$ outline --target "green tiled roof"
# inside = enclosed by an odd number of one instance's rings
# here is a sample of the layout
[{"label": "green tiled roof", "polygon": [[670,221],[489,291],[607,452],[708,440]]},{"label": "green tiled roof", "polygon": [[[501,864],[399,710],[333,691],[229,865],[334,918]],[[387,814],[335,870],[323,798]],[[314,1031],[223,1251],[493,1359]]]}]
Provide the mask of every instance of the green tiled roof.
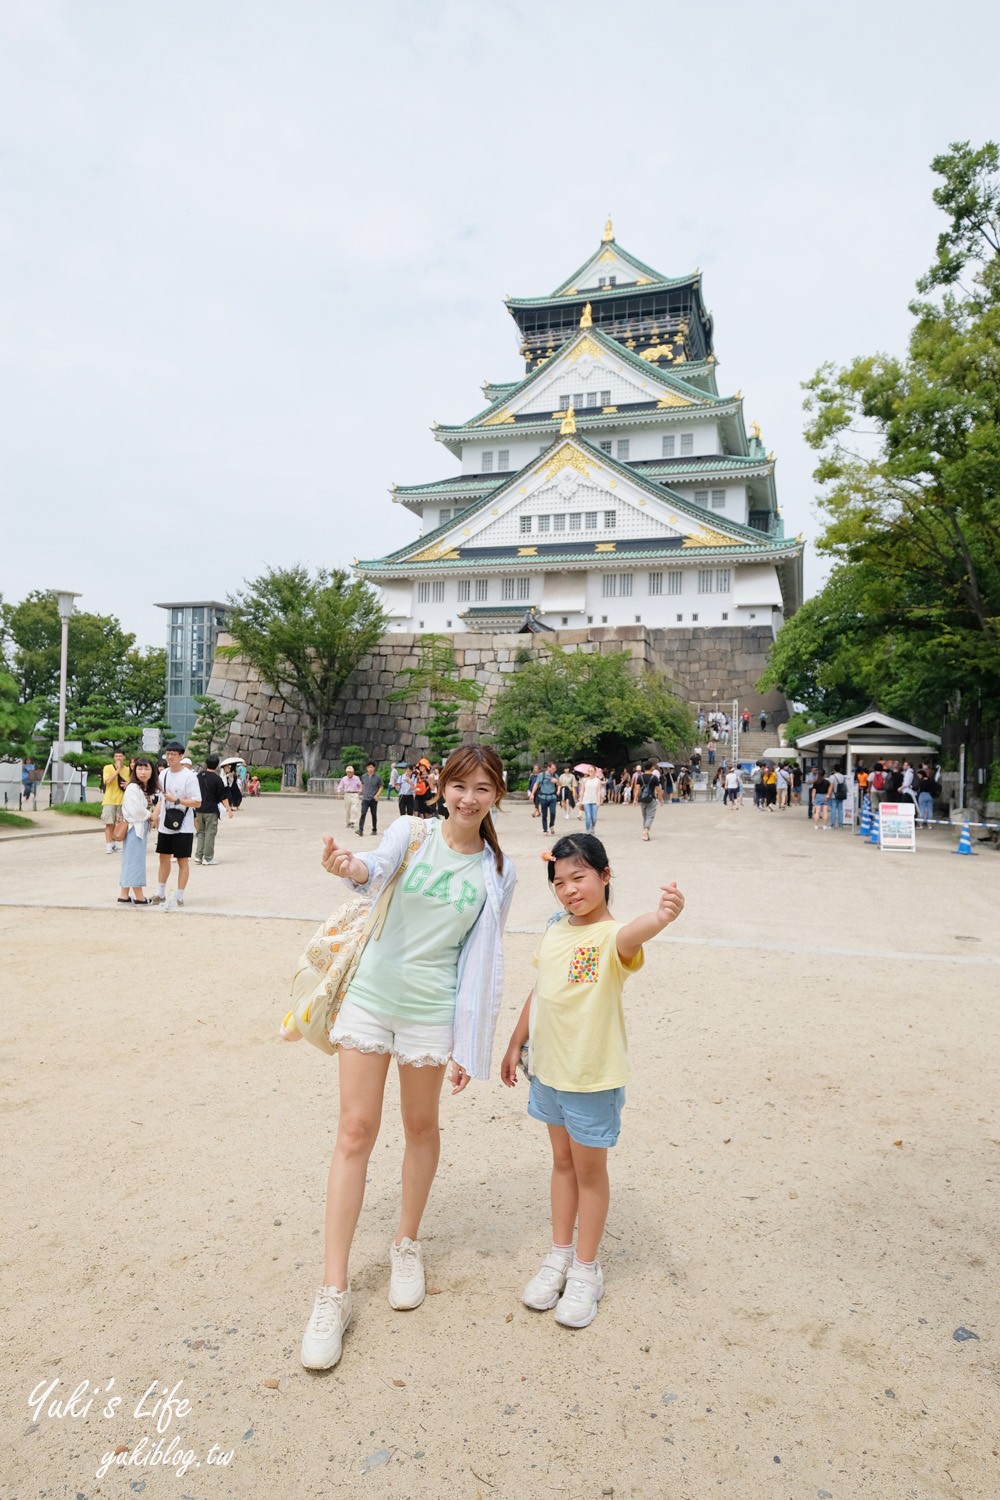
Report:
[{"label": "green tiled roof", "polygon": [[524,549],[513,545],[503,552],[491,549],[489,557],[476,549],[471,549],[472,555],[463,556],[461,547],[457,557],[446,557],[415,563],[404,558],[359,560],[356,566],[359,572],[377,576],[394,573],[435,572],[465,572],[503,566],[512,570],[526,572],[542,566],[591,565],[598,561],[604,566],[615,563],[625,567],[649,560],[672,561],[681,566],[698,559],[738,562],[795,560],[803,546],[799,542],[769,538],[757,531],[758,541],[750,545],[741,545],[734,540],[733,545],[681,546],[658,544],[651,538],[647,546],[617,553],[596,550],[597,544],[591,544],[584,549],[553,550],[543,555],[526,555]]},{"label": "green tiled roof", "polygon": [[431,481],[420,484],[395,486],[392,492],[396,497],[409,497],[426,494],[436,496],[448,494],[458,497],[464,493],[488,493],[509,479],[510,471],[487,474],[460,474],[436,481]]},{"label": "green tiled roof", "polygon": [[[650,479],[609,455],[602,452],[578,434],[562,441],[573,443],[595,462],[621,476],[662,503],[668,503],[700,527],[710,526],[712,530],[732,537],[732,546],[745,556],[749,547],[773,550],[776,542],[757,529],[705,511],[667,486]],[[441,541],[457,524],[458,518],[454,518],[381,559],[370,559],[358,564],[360,570],[384,570],[417,568],[468,567],[459,558],[449,564],[440,559],[417,563],[412,558]],[[540,454],[529,464],[505,477],[505,483],[475,502],[463,513],[461,520],[465,525],[510,486],[523,480],[524,476],[547,462],[546,454]],[[590,550],[572,557],[593,557],[593,544],[588,544]],[[688,548],[684,551],[690,555],[702,549]],[[782,544],[794,550],[802,544]],[[708,548],[708,553],[717,553],[719,548]],[[460,542],[454,549],[461,552]]]},{"label": "green tiled roof", "polygon": [[751,471],[766,474],[772,471],[774,465],[765,459],[740,455],[706,455],[684,460],[639,460],[635,466],[636,470],[647,476],[662,477],[704,473],[744,472]]},{"label": "green tiled roof", "polygon": [[[613,238],[608,241],[602,240],[600,247],[589,255],[576,271],[562,282],[550,296],[559,297],[569,288],[576,285],[578,278],[595,257],[610,249],[622,260],[633,267],[639,275],[648,277],[654,283],[661,285],[670,285],[683,284],[696,279],[697,273],[681,278],[666,278],[658,271],[644,263],[621,246]],[[526,299],[546,301],[551,299]]]},{"label": "green tiled roof", "polygon": [[[453,433],[485,424],[487,418],[504,408],[513,397],[528,389],[544,375],[551,375],[553,363],[573,348],[575,342],[582,337],[589,337],[638,372],[653,375],[664,388],[689,397],[694,404],[710,408],[731,405],[736,398],[721,397],[689,383],[683,377],[645,360],[597,328],[580,329],[565,342],[555,354],[514,385],[503,395],[491,401],[488,407],[461,424],[441,424],[435,431]],[[576,414],[578,418],[601,414],[599,408],[592,412],[588,407]],[[538,412],[537,417],[539,421],[553,420]]]}]

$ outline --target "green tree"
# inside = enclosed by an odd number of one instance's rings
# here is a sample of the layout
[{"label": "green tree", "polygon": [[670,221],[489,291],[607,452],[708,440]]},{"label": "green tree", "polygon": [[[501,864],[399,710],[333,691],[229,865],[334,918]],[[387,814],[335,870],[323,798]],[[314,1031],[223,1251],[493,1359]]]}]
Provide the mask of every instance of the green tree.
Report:
[{"label": "green tree", "polygon": [[193,760],[203,760],[226,741],[231,723],[238,717],[238,709],[227,710],[218,701],[207,695],[198,695],[193,699],[198,708],[198,715],[188,743],[188,752]]},{"label": "green tree", "polygon": [[[70,622],[67,641],[67,729],[70,737],[88,737],[88,728],[101,743],[110,743],[109,737],[98,732],[101,723],[128,727],[110,738],[138,741],[140,728],[161,722],[165,709],[166,652],[162,649],[136,649],[134,635],[123,630],[117,618],[77,611]],[[18,604],[0,604],[0,630],[7,669],[16,682],[21,702],[37,702],[42,726],[50,735],[55,733],[60,675],[61,627],[54,592],[34,591]]]},{"label": "green tree", "polygon": [[[806,384],[807,440],[822,455],[814,476],[825,486],[820,503],[829,520],[816,546],[836,561],[827,585],[780,633],[761,687],[779,685],[808,709],[834,718],[870,702],[905,717],[939,721],[948,706],[974,694],[987,714],[1000,714],[1000,174],[1000,154],[994,142],[975,150],[965,141],[934,159],[932,169],[942,180],[932,196],[951,221],[938,240],[936,262],[917,285],[922,298],[911,303],[914,322],[905,359],[882,354],[859,358],[841,370],[827,363]],[[840,630],[848,602],[848,629]]]},{"label": "green tree", "polygon": [[634,673],[628,652],[606,654],[572,653],[554,645],[546,648],[546,656],[523,661],[499,694],[492,715],[492,729],[503,758],[513,760],[526,753],[532,756],[550,756],[561,763],[581,757],[602,764],[622,764],[634,748],[649,741],[659,744],[669,755],[693,741],[694,727],[688,707],[675,697],[666,680],[653,672]]},{"label": "green tree", "polygon": [[315,775],[325,756],[335,708],[347,681],[363,657],[376,645],[388,622],[374,591],[362,580],[351,581],[346,571],[318,569],[314,579],[304,566],[272,570],[249,583],[243,592],[229,598],[229,630],[235,644],[217,650],[218,655],[245,659],[300,718],[303,763],[307,776]]},{"label": "green tree", "polygon": [[475,680],[459,678],[453,646],[445,637],[430,633],[421,638],[419,663],[417,667],[403,669],[400,675],[407,679],[406,684],[389,695],[389,702],[406,702],[423,700],[427,744],[434,759],[440,761],[461,742],[458,720],[459,704],[476,704],[485,690]]},{"label": "green tree", "polygon": [[8,673],[0,670],[0,760],[18,760],[34,754],[34,733],[40,706],[35,700],[27,703],[20,701],[17,681]]}]

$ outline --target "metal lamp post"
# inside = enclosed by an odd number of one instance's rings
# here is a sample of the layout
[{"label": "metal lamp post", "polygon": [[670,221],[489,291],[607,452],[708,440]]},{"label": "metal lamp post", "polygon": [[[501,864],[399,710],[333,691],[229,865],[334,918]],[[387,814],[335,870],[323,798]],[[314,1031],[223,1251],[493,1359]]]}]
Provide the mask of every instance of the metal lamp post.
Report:
[{"label": "metal lamp post", "polygon": [[68,649],[68,632],[69,622],[74,612],[74,601],[78,593],[67,591],[57,591],[57,605],[61,626],[60,678],[59,707],[58,740],[53,757],[52,780],[54,786],[58,784],[57,802],[65,801],[65,772],[63,759],[65,740]]}]

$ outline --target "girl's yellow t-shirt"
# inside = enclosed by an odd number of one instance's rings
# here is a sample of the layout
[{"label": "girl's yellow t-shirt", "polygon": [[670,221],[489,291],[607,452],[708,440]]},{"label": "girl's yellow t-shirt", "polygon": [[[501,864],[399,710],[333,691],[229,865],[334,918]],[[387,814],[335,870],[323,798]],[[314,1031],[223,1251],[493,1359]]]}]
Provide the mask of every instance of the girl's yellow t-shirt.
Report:
[{"label": "girl's yellow t-shirt", "polygon": [[575,927],[565,918],[547,928],[532,959],[538,971],[529,1018],[531,1073],[547,1086],[570,1092],[591,1092],[624,1086],[629,1074],[626,1032],[622,1001],[624,981],[644,965],[642,949],[627,964],[618,956],[617,935],[621,925],[612,920]]}]

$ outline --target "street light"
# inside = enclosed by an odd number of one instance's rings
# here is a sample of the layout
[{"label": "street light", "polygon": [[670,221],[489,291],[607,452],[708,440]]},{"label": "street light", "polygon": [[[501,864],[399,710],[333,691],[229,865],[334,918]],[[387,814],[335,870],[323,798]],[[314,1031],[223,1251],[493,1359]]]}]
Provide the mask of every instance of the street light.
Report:
[{"label": "street light", "polygon": [[68,650],[68,626],[74,611],[74,601],[78,593],[67,591],[57,591],[57,605],[61,626],[60,680],[58,738],[53,757],[52,780],[55,785],[58,779],[59,794],[56,799],[57,803],[65,800],[64,766],[63,759],[65,739]]}]

